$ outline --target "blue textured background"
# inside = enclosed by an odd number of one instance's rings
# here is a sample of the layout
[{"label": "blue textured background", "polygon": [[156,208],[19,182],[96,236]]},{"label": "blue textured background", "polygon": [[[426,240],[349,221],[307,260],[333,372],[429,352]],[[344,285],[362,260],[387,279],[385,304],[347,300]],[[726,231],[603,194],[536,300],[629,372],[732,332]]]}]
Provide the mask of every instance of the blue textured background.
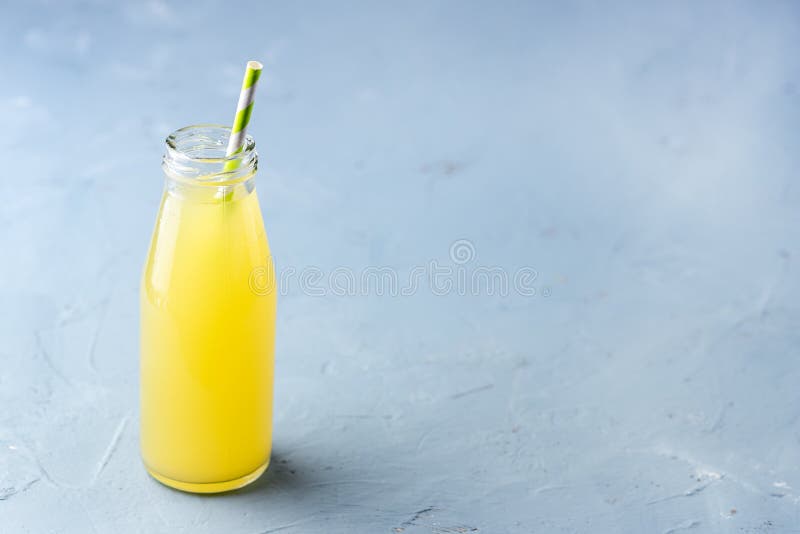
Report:
[{"label": "blue textured background", "polygon": [[[800,110],[800,8],[793,2],[575,2],[255,3],[151,2],[6,2],[0,16],[0,251],[0,533],[328,533],[791,532],[800,530],[800,283],[800,185],[797,172]],[[137,372],[138,279],[163,185],[159,162],[166,133],[185,124],[231,120],[244,63],[259,58],[266,64],[251,127],[262,157],[258,189],[278,269],[391,267],[402,275],[433,260],[449,265],[451,243],[466,238],[476,254],[464,267],[535,268],[537,295],[433,294],[424,284],[413,296],[311,296],[294,285],[279,300],[274,464],[260,482],[243,492],[210,498],[177,493],[149,480],[138,460]]]}]

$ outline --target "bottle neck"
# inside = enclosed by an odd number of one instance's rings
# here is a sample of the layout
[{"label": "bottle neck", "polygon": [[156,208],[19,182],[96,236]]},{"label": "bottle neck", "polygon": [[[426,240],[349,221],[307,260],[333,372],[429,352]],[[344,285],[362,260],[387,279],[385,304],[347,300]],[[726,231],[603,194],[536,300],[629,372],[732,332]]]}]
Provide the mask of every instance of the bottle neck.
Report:
[{"label": "bottle neck", "polygon": [[197,199],[219,199],[232,200],[251,193],[255,187],[255,178],[258,162],[258,156],[253,138],[248,135],[241,150],[234,155],[226,156],[225,152],[230,134],[230,128],[224,126],[204,124],[182,128],[168,135],[162,165],[166,178],[168,192]]}]

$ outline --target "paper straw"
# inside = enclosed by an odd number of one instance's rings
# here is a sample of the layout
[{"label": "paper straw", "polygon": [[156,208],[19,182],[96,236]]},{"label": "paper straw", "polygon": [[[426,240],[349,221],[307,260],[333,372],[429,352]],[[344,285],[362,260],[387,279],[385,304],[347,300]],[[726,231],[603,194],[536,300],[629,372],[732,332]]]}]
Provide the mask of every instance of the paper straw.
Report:
[{"label": "paper straw", "polygon": [[[257,61],[249,61],[246,68],[236,112],[226,153],[226,157],[233,156],[243,149],[247,126],[248,126],[254,103],[254,99],[257,83],[262,71],[263,65]],[[225,172],[233,170],[237,168],[239,164],[239,160],[234,160],[226,163],[224,170]]]}]

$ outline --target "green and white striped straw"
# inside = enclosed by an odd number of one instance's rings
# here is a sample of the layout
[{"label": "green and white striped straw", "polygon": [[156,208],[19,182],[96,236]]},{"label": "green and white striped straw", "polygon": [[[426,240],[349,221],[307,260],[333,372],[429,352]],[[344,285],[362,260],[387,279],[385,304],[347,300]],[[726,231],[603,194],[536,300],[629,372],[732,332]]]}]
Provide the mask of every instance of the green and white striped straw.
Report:
[{"label": "green and white striped straw", "polygon": [[[226,157],[232,156],[240,152],[243,148],[247,126],[248,126],[254,103],[254,99],[257,83],[263,69],[263,65],[257,61],[249,61],[246,68],[236,112],[226,152]],[[227,162],[224,168],[225,172],[235,170],[239,164],[239,160],[233,160]]]}]

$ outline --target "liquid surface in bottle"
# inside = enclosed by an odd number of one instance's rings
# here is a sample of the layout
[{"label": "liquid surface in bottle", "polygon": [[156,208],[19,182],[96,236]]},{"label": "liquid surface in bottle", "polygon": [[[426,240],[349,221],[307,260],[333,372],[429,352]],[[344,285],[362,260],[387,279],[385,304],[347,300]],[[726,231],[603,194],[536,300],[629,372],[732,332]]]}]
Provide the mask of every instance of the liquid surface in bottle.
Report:
[{"label": "liquid surface in bottle", "polygon": [[263,471],[268,463],[271,445],[276,292],[271,257],[255,190],[228,200],[203,194],[202,198],[166,191],[144,272],[141,290],[141,443],[143,460],[151,474],[166,484],[192,491],[222,491],[244,485]]}]

